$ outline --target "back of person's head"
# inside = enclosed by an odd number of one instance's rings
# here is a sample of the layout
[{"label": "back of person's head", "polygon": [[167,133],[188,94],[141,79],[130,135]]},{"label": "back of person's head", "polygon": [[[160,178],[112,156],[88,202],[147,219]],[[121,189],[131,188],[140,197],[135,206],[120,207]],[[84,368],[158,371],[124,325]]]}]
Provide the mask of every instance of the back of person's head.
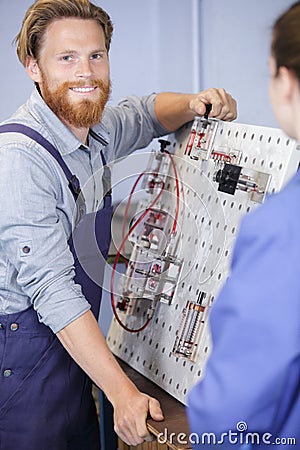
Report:
[{"label": "back of person's head", "polygon": [[277,70],[282,66],[286,67],[291,70],[293,70],[299,80],[300,80],[300,0],[294,4],[284,13],[278,18],[274,25],[273,30],[272,49],[271,47],[272,55],[275,59]]},{"label": "back of person's head", "polygon": [[24,18],[21,29],[15,40],[17,47],[17,52],[19,59],[24,66],[27,58],[25,57],[30,56],[38,60],[40,50],[43,43],[43,37],[49,24],[55,20],[66,18],[92,19],[97,21],[104,31],[105,41],[107,51],[109,51],[113,29],[113,26],[109,16],[102,8],[93,4],[88,0],[36,0],[28,10]]}]

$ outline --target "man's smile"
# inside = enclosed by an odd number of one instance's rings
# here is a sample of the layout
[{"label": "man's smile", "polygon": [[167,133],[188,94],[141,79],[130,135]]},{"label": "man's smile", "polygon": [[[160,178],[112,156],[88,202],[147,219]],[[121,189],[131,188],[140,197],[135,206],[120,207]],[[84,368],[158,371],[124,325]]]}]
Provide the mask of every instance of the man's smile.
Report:
[{"label": "man's smile", "polygon": [[77,93],[84,93],[82,94],[89,93],[95,91],[98,87],[96,86],[92,87],[88,87],[89,86],[85,87],[72,87],[69,89]]}]

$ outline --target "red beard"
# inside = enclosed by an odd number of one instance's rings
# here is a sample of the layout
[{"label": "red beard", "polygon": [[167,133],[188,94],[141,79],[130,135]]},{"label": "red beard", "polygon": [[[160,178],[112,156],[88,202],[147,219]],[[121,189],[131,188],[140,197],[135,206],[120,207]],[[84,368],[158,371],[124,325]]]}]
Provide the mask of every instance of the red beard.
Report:
[{"label": "red beard", "polygon": [[44,74],[42,74],[42,78],[43,96],[44,100],[53,112],[63,121],[77,128],[89,128],[100,122],[104,109],[110,95],[110,81],[106,82],[106,83],[101,80],[92,80],[87,84],[90,86],[98,86],[99,92],[99,99],[96,101],[85,99],[77,103],[73,103],[69,100],[68,95],[69,88],[74,87],[84,87],[87,83],[82,81],[75,83],[66,82],[60,85],[55,91],[51,92],[49,88]]}]

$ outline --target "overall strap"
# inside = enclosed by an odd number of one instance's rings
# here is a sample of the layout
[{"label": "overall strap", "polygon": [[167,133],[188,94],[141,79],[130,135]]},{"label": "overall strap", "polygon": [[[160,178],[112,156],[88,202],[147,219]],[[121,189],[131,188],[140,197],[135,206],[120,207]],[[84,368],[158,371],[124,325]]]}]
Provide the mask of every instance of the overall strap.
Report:
[{"label": "overall strap", "polygon": [[[9,132],[20,133],[25,135],[33,140],[46,149],[56,160],[62,169],[69,183],[69,187],[74,197],[75,201],[80,200],[85,202],[83,196],[81,192],[80,184],[78,178],[74,175],[71,172],[58,151],[52,144],[39,133],[35,130],[29,127],[22,124],[15,123],[0,125],[0,133],[5,133]],[[80,195],[81,199],[78,198]]]}]

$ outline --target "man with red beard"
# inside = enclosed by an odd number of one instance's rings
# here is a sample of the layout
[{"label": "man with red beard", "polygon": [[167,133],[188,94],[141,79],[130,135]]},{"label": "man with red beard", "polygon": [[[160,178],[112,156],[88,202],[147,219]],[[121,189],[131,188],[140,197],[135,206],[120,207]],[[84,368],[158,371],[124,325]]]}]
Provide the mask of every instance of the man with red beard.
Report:
[{"label": "man with red beard", "polygon": [[[34,92],[25,105],[0,127],[0,192],[2,209],[0,217],[0,346],[2,358],[0,392],[0,447],[9,450],[18,448],[32,450],[95,450],[99,448],[98,424],[91,392],[91,380],[103,390],[113,406],[116,433],[128,444],[135,445],[151,438],[146,426],[146,418],[149,413],[155,420],[163,420],[163,415],[158,401],[140,392],[125,375],[110,352],[97,323],[104,266],[110,241],[111,199],[109,172],[106,163],[147,145],[154,138],[175,130],[198,114],[203,115],[207,104],[212,104],[211,116],[232,121],[236,116],[236,102],[222,89],[210,89],[197,94],[162,93],[141,98],[129,97],[116,107],[105,107],[110,93],[109,63],[108,54],[112,32],[112,24],[107,13],[87,0],[37,0],[26,13],[21,30],[16,39],[18,56],[35,85]],[[78,214],[74,222],[74,208]]]}]

